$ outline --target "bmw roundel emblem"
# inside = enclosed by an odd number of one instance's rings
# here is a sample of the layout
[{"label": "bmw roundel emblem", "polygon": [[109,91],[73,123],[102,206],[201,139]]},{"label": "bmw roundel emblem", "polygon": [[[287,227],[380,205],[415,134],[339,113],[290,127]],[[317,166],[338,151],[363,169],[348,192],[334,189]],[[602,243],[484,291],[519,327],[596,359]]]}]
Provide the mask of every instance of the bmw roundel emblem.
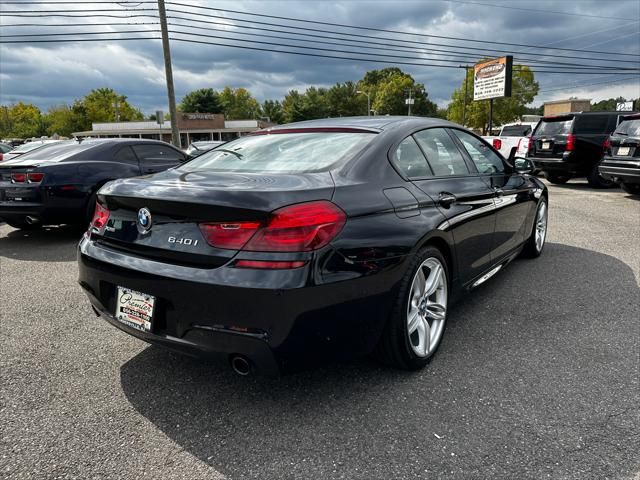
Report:
[{"label": "bmw roundel emblem", "polygon": [[146,207],[139,209],[137,217],[137,222],[140,228],[145,232],[150,230],[152,225],[152,218],[151,213]]}]

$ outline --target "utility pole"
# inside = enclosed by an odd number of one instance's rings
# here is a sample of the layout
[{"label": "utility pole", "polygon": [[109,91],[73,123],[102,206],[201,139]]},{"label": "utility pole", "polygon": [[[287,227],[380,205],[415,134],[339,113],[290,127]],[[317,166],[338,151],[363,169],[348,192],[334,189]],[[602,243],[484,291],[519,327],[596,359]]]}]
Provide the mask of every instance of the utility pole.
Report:
[{"label": "utility pole", "polygon": [[405,99],[405,102],[408,106],[408,116],[412,115],[411,114],[411,107],[413,104],[415,100],[413,96],[413,88],[409,88],[408,91],[409,98]]},{"label": "utility pole", "polygon": [[164,0],[158,0],[158,7],[161,30],[167,88],[172,136],[172,142],[177,148],[181,148],[181,142],[177,122],[177,116],[173,78],[168,31],[165,4]]},{"label": "utility pole", "polygon": [[370,94],[364,91],[358,90],[355,92],[358,94],[362,94],[366,95],[367,99],[367,116],[370,116],[371,114],[370,98]]},{"label": "utility pole", "polygon": [[468,81],[467,82],[468,75],[468,69],[469,67],[465,65],[465,69],[464,90],[464,103],[462,117],[462,125],[465,126],[466,120],[467,97]]}]

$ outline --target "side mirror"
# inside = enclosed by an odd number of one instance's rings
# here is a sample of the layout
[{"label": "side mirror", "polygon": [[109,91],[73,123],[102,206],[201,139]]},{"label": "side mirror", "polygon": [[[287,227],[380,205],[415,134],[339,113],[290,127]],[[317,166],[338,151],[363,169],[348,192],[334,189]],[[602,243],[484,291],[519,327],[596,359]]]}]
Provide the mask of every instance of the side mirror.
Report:
[{"label": "side mirror", "polygon": [[518,173],[531,174],[535,168],[533,163],[529,159],[520,157],[515,157],[513,163],[515,172]]}]

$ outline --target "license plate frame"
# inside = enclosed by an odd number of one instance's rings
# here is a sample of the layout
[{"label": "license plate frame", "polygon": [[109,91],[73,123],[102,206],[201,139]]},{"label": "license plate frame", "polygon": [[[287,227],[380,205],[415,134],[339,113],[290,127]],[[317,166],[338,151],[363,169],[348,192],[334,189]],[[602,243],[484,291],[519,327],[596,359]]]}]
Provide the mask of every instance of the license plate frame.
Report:
[{"label": "license plate frame", "polygon": [[116,291],[116,303],[114,316],[120,323],[145,333],[151,332],[153,318],[155,311],[156,297],[127,287],[117,286]]},{"label": "license plate frame", "polygon": [[546,141],[548,142],[542,142],[542,149],[544,150],[548,150],[552,147],[551,146],[550,142]]},{"label": "license plate frame", "polygon": [[616,155],[623,156],[629,156],[631,151],[631,147],[627,146],[623,147],[618,147],[616,154]]}]

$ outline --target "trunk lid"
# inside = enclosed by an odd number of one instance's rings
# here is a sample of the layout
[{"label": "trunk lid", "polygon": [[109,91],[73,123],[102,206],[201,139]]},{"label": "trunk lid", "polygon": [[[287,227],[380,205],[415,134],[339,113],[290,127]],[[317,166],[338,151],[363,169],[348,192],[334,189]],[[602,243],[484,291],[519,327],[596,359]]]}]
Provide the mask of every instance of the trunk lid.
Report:
[{"label": "trunk lid", "polygon": [[[209,245],[199,227],[199,223],[234,222],[266,222],[272,211],[287,205],[316,200],[329,200],[333,197],[334,184],[329,172],[294,174],[220,173],[199,171],[187,173],[174,169],[151,176],[117,180],[106,185],[99,192],[100,198],[110,211],[109,222],[97,241],[111,248],[127,251],[143,257],[171,263],[214,268],[228,262],[238,250],[219,249]],[[151,217],[151,228],[145,230],[137,219],[142,209],[146,209]]]}]

